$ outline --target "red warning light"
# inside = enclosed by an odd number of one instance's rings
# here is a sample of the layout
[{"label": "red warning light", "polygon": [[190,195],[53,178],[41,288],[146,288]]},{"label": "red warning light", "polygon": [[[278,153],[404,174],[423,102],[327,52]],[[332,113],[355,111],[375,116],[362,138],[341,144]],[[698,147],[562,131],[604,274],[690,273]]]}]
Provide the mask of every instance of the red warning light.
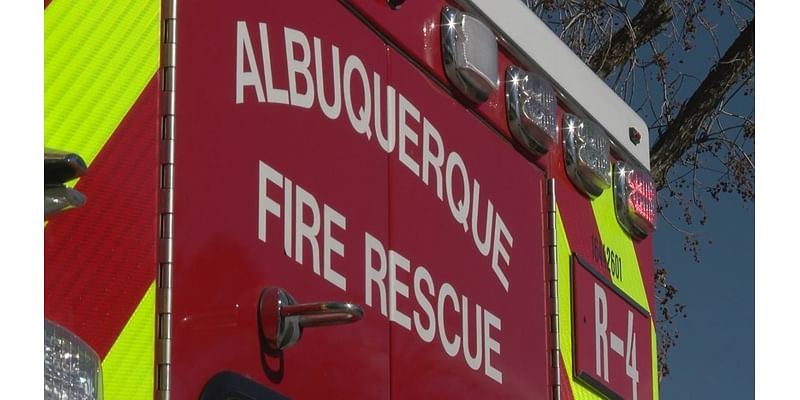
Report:
[{"label": "red warning light", "polygon": [[634,237],[640,239],[645,237],[654,231],[656,226],[656,220],[657,204],[655,186],[653,180],[647,172],[627,165],[624,161],[618,161],[615,166],[615,201],[617,218],[620,224]]},{"label": "red warning light", "polygon": [[641,219],[649,226],[649,230],[652,231],[656,223],[656,199],[653,180],[647,174],[639,170],[633,170],[627,175],[627,184],[630,188],[630,192],[628,196],[628,206],[635,216]]}]

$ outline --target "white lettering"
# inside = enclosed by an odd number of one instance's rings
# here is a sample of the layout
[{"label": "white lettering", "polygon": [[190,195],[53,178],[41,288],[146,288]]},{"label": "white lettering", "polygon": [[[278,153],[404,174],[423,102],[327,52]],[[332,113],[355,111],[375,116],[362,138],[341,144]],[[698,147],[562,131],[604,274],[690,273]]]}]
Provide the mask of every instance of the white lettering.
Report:
[{"label": "white lettering", "polygon": [[[365,301],[368,306],[372,306],[373,302],[372,289],[373,283],[377,286],[380,298],[380,307],[382,315],[387,316],[386,297],[386,289],[384,283],[387,273],[387,263],[385,250],[381,242],[365,231]],[[373,263],[374,255],[378,255],[379,264],[377,269]]]},{"label": "white lettering", "polygon": [[462,295],[462,319],[463,351],[466,362],[471,369],[478,370],[482,363],[482,355],[483,345],[482,333],[483,329],[482,322],[482,307],[478,304],[475,305],[475,354],[474,356],[470,354],[469,332],[469,311],[468,300],[466,296]]},{"label": "white lettering", "polygon": [[[461,225],[465,233],[471,228],[474,246],[483,257],[491,257],[489,265],[505,290],[510,290],[507,274],[514,238],[488,194],[484,193],[484,206],[481,201],[478,178],[470,179],[465,161],[457,151],[447,151],[442,135],[414,104],[394,87],[385,82],[378,72],[369,70],[358,56],[340,54],[340,48],[331,43],[328,57],[324,57],[323,40],[287,26],[283,28],[283,41],[289,89],[277,89],[274,84],[267,23],[259,23],[263,76],[260,72],[246,22],[237,20],[236,47],[236,103],[241,104],[247,99],[251,101],[254,90],[258,102],[280,103],[311,110],[317,98],[322,111],[329,120],[342,118],[342,101],[352,129],[370,139],[375,131],[379,147],[389,155],[397,149],[397,160],[435,192],[441,202],[447,195],[447,204],[454,220]],[[301,189],[295,189],[291,180],[283,177],[281,183],[284,193],[283,205],[267,198],[259,198],[259,212],[283,212],[284,218],[284,252],[299,262],[303,261],[303,237],[313,252],[313,270],[341,288],[347,280],[324,259],[345,246],[334,239],[323,243],[322,256],[319,251],[319,232],[326,222],[336,225],[338,220],[326,219],[325,212],[312,196],[300,199]],[[266,220],[259,220],[259,238],[265,240]],[[326,67],[323,57],[329,60],[330,68]],[[304,215],[313,219],[305,223]],[[485,206],[485,214],[479,212]]]},{"label": "white lettering", "polygon": [[420,266],[415,269],[414,276],[414,293],[418,303],[425,313],[428,323],[428,328],[423,327],[420,317],[420,314],[416,311],[413,312],[414,324],[416,331],[422,340],[429,343],[433,341],[436,330],[436,324],[433,307],[428,299],[422,291],[422,285],[423,281],[427,287],[427,293],[432,296],[435,295],[432,277],[425,267]]},{"label": "white lettering", "polygon": [[333,102],[329,104],[325,96],[325,89],[322,57],[321,42],[317,37],[313,38],[314,45],[316,81],[317,96],[319,100],[320,107],[325,115],[330,119],[334,120],[338,118],[341,112],[341,87],[340,64],[339,49],[336,45],[331,45],[332,51],[331,61],[332,69],[333,97]]},{"label": "white lettering", "polygon": [[508,243],[510,249],[513,245],[513,238],[499,214],[496,214],[495,218],[493,251],[492,258],[492,268],[504,289],[508,292],[509,288],[509,282],[499,265],[498,260],[498,254],[501,256],[507,267],[509,264],[509,255],[507,250],[501,241],[501,237],[505,238]]},{"label": "white lettering", "polygon": [[487,200],[487,207],[485,220],[484,237],[483,241],[479,237],[478,222],[480,199],[480,185],[476,179],[473,182],[472,209],[471,222],[473,240],[480,253],[484,256],[488,255],[491,245],[490,241],[492,234],[491,230],[493,222],[493,205],[491,200]]},{"label": "white lettering", "polygon": [[394,150],[396,137],[395,104],[395,90],[391,85],[387,85],[386,90],[386,128],[387,133],[384,138],[381,126],[380,87],[381,76],[377,73],[373,73],[373,89],[375,101],[374,106],[374,127],[377,139],[381,147],[386,153],[390,153]]},{"label": "white lettering", "polygon": [[267,219],[265,213],[267,212],[279,218],[281,217],[281,212],[280,205],[272,199],[268,197],[267,191],[268,187],[267,182],[271,182],[281,188],[283,188],[283,175],[278,172],[262,161],[259,161],[259,206],[258,229],[258,239],[266,243],[267,233]]},{"label": "white lettering", "polygon": [[413,131],[406,121],[407,114],[412,117],[414,121],[419,122],[420,114],[417,108],[401,94],[399,96],[399,110],[398,114],[399,124],[399,136],[398,140],[399,144],[398,156],[400,161],[413,173],[419,177],[419,165],[410,157],[406,151],[406,144],[407,140],[417,145],[418,141],[418,137],[417,133]]},{"label": "white lettering", "polygon": [[408,259],[390,249],[388,257],[389,261],[389,320],[397,323],[408,330],[411,330],[411,322],[409,317],[397,309],[397,293],[408,299],[409,290],[408,286],[397,278],[397,267],[407,272],[410,272],[410,263]]},{"label": "white lettering", "polygon": [[497,331],[501,331],[501,320],[497,317],[487,310],[485,310],[484,320],[485,322],[484,327],[485,347],[485,362],[484,366],[485,374],[497,382],[501,384],[503,383],[502,372],[491,365],[491,356],[492,352],[496,353],[499,357],[501,350],[499,342],[493,339],[491,335],[491,329],[492,327],[497,329]]},{"label": "white lettering", "polygon": [[[316,237],[319,233],[320,227],[320,212],[318,204],[315,198],[308,192],[298,185],[296,185],[295,220],[295,261],[301,265],[304,259],[303,248],[303,239],[305,238],[311,249],[313,270],[316,274],[320,275],[319,254],[319,245]],[[311,213],[311,222],[309,224],[304,221],[304,215],[307,208]]]},{"label": "white lettering", "polygon": [[292,226],[293,220],[291,216],[293,215],[293,182],[288,178],[284,178],[284,232],[284,251],[286,256],[291,258],[293,253],[292,244]]},{"label": "white lettering", "polygon": [[284,89],[276,89],[273,82],[272,67],[266,23],[259,23],[260,36],[262,53],[262,58],[264,65],[264,73],[265,77],[267,101],[271,103],[285,104],[289,104],[288,90]]},{"label": "white lettering", "polygon": [[[263,103],[265,98],[260,75],[259,74],[251,41],[245,21],[237,21],[237,34],[236,77],[236,103],[241,105],[244,101],[244,87],[251,86],[255,89],[258,102]],[[245,56],[249,71],[245,71],[244,66]]]},{"label": "white lettering", "polygon": [[[369,128],[369,123],[371,116],[371,98],[368,78],[366,70],[363,63],[358,57],[351,55],[346,59],[344,69],[344,87],[345,107],[350,122],[354,130],[359,133],[366,135],[368,139],[371,138],[372,133]],[[353,100],[351,95],[352,79],[352,75],[354,71],[359,74],[363,90],[364,104],[359,110],[357,116],[354,109]]]},{"label": "white lettering", "polygon": [[595,323],[596,345],[596,374],[602,377],[607,382],[609,382],[608,371],[608,349],[607,326],[607,301],[605,291],[596,283],[594,284],[595,294]]},{"label": "white lettering", "polygon": [[[470,196],[468,179],[465,165],[460,155],[455,152],[451,152],[447,159],[445,181],[447,189],[448,203],[454,219],[462,225],[465,232],[468,230],[468,225],[467,218],[469,210]],[[457,166],[460,171],[463,191],[463,198],[456,203],[454,199],[453,182],[453,173]]]},{"label": "white lettering", "polygon": [[[433,125],[425,118],[423,120],[423,137],[422,160],[422,179],[425,184],[429,186],[429,176],[430,166],[434,166],[433,170],[435,174],[436,183],[435,184],[437,196],[441,200],[443,199],[442,180],[442,175],[441,168],[444,163],[444,152],[442,139],[439,133]],[[436,144],[436,154],[432,153],[430,143],[432,139]]]},{"label": "white lettering", "polygon": [[344,291],[346,290],[346,278],[334,270],[331,261],[331,253],[333,252],[343,258],[345,254],[345,249],[343,243],[333,237],[331,229],[332,224],[343,230],[346,229],[346,221],[345,217],[334,209],[325,204],[323,210],[323,277]]},{"label": "white lettering", "polygon": [[454,357],[458,353],[461,341],[461,337],[456,334],[451,342],[449,340],[445,331],[444,304],[446,299],[450,298],[453,305],[453,309],[458,313],[460,310],[454,287],[448,283],[443,283],[440,289],[437,306],[437,318],[440,340],[446,352],[449,356]]},{"label": "white lettering", "polygon": [[[302,32],[286,27],[285,26],[284,31],[289,87],[290,100],[292,105],[308,109],[313,105],[314,97],[314,84],[310,70],[311,54],[309,43],[307,38]],[[304,77],[306,89],[304,94],[299,92],[297,78],[298,74]],[[295,45],[299,45],[302,50],[302,58],[298,59],[295,56]]]}]

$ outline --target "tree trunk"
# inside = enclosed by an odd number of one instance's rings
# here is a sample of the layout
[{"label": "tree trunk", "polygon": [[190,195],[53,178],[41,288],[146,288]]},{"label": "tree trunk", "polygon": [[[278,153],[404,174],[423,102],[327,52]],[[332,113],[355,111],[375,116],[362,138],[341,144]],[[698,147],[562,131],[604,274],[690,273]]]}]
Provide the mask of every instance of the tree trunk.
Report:
[{"label": "tree trunk", "polygon": [[603,79],[618,66],[624,64],[637,49],[657,34],[665,24],[672,20],[673,16],[672,8],[663,0],[647,0],[640,11],[631,21],[631,27],[625,26],[620,29],[612,36],[610,40],[601,45],[588,61],[587,65]]},{"label": "tree trunk", "polygon": [[723,100],[728,91],[750,67],[754,61],[754,17],[722,57],[712,69],[672,121],[668,125],[666,130],[657,140],[651,151],[651,172],[658,190],[664,186],[667,173],[671,167],[675,164],[694,143],[696,133],[706,118],[713,113]]}]

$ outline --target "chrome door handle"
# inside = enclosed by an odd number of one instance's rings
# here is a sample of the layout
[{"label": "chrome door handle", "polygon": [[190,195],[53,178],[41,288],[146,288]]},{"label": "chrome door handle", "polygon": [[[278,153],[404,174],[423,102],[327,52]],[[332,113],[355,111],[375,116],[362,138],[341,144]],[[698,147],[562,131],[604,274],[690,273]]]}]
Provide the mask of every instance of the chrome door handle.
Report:
[{"label": "chrome door handle", "polygon": [[262,290],[259,300],[258,316],[263,335],[270,347],[277,350],[281,350],[291,347],[299,341],[304,328],[336,325],[354,323],[363,318],[363,310],[359,305],[345,302],[319,302],[298,304],[294,298],[284,289],[276,287],[267,287]]}]

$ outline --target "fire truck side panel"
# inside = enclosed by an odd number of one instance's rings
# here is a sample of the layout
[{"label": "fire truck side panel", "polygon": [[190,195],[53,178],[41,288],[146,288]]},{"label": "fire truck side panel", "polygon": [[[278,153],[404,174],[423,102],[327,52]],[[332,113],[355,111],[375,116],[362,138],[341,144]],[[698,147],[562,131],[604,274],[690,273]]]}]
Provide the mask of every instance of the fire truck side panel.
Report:
[{"label": "fire truck side panel", "polygon": [[[393,319],[391,341],[392,397],[397,399],[440,398],[545,398],[548,394],[547,318],[545,304],[544,173],[521,157],[495,132],[483,124],[397,52],[389,51],[390,82],[420,113],[419,121],[406,116],[410,129],[420,135],[417,145],[407,143],[407,152],[411,160],[425,160],[424,149],[433,129],[441,136],[441,148],[436,144],[432,153],[441,154],[441,168],[424,164],[414,169],[397,158],[390,159],[390,248],[409,261],[407,268],[396,267],[398,281],[408,286],[408,295],[396,295],[397,316]],[[417,175],[428,176],[427,183]]]},{"label": "fire truck side panel", "polygon": [[[373,83],[376,75],[387,77],[386,46],[338,3],[320,1],[310,8],[255,1],[233,3],[218,1],[183,4],[179,8],[176,103],[174,324],[172,349],[173,393],[174,398],[197,398],[204,384],[219,371],[233,371],[294,398],[389,398],[389,321],[378,312],[369,309],[362,320],[353,325],[306,329],[297,345],[284,351],[281,358],[268,353],[263,346],[257,319],[259,295],[263,287],[281,287],[301,302],[342,301],[365,304],[365,258],[371,238],[388,239],[388,157],[375,140],[355,131],[347,112],[356,117],[376,99],[365,95],[364,85]],[[310,59],[305,68],[311,75],[289,75],[287,52],[294,52],[293,60]],[[330,117],[321,109],[322,91],[329,105],[338,97],[338,115]],[[301,104],[298,93],[314,97],[308,109]],[[292,97],[288,97],[289,81],[299,82]],[[350,85],[335,83],[348,73]],[[247,86],[247,74],[259,83]]]},{"label": "fire truck side panel", "polygon": [[79,154],[88,166],[89,174],[66,184],[86,195],[86,205],[50,218],[44,227],[44,318],[67,329],[91,346],[102,362],[105,399],[143,399],[152,397],[154,380],[156,243],[158,234],[158,157],[161,77],[158,72],[159,54],[160,1],[147,0],[133,4],[56,0],[45,3],[44,20],[45,53],[44,78],[44,147]]},{"label": "fire truck side panel", "polygon": [[[652,239],[634,240],[623,230],[617,221],[614,209],[613,188],[606,189],[599,197],[592,199],[577,188],[566,174],[563,145],[553,147],[549,155],[550,172],[556,181],[556,200],[558,211],[558,224],[557,228],[560,334],[560,348],[567,381],[562,381],[562,395],[580,399],[595,399],[599,396],[610,398],[632,398],[635,386],[638,399],[657,398],[657,386],[655,376],[655,333],[652,317],[652,288]],[[558,111],[560,122],[564,113],[569,111],[560,105]],[[609,366],[606,376],[605,359]],[[563,124],[558,132],[563,136]],[[628,332],[628,318],[632,321]],[[599,376],[596,368],[601,367]],[[612,339],[616,345],[611,348]]]},{"label": "fire truck side panel", "polygon": [[[102,360],[106,400],[152,398],[156,381],[155,361],[170,363],[168,383],[172,399],[199,398],[222,376],[291,398],[415,399],[420,398],[550,398],[558,362],[562,399],[658,399],[652,237],[634,241],[617,222],[613,186],[591,199],[573,184],[565,169],[563,114],[594,112],[606,130],[645,124],[636,114],[597,81],[577,59],[547,59],[550,76],[577,76],[568,82],[551,82],[559,91],[558,138],[547,154],[535,157],[511,136],[506,118],[505,72],[509,64],[540,71],[534,56],[557,41],[539,47],[508,25],[520,4],[459,0],[408,1],[394,10],[383,0],[349,0],[294,3],[260,0],[179,2],[177,9],[174,154],[174,220],[168,225],[159,220],[159,167],[172,150],[160,142],[164,79],[158,69],[163,38],[161,8],[169,4],[156,1],[99,5],[87,0],[45,1],[45,146],[81,154],[91,173],[68,184],[88,196],[85,207],[55,217],[45,224],[45,317],[85,339]],[[471,104],[450,84],[443,67],[441,10],[450,5],[484,19],[497,36],[499,88],[480,104]],[[282,288],[299,303],[346,302],[361,305],[365,317],[353,324],[306,328],[294,346],[278,352],[269,347],[262,316],[272,304],[259,303],[265,288]],[[549,326],[548,198],[546,184],[555,180],[558,327]],[[625,130],[613,133],[612,159],[646,163],[647,143],[631,148]],[[172,309],[171,338],[156,350],[156,304]],[[170,296],[156,287],[158,263],[173,263]],[[557,335],[561,358],[551,360]],[[171,247],[165,247],[159,237],[172,237]]]}]

